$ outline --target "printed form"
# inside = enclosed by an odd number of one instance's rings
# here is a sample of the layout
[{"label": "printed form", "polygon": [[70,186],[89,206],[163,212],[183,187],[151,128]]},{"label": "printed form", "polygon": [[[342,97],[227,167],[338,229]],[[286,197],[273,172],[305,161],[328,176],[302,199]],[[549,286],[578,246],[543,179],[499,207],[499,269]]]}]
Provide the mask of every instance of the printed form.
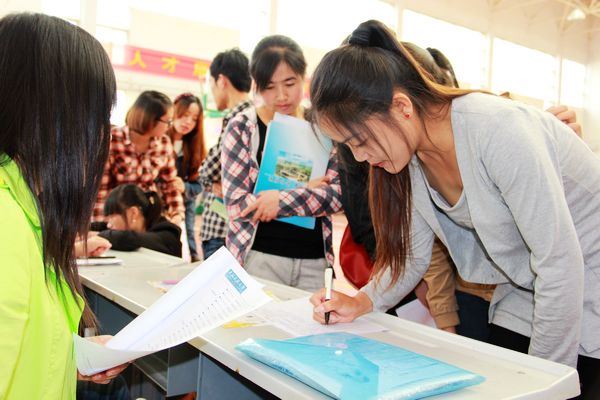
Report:
[{"label": "printed form", "polygon": [[313,307],[308,297],[305,297],[282,302],[273,302],[253,312],[257,316],[264,319],[268,323],[273,325],[295,337],[328,333],[337,332],[346,332],[359,335],[373,332],[377,332],[386,330],[383,326],[362,317],[359,318],[350,323],[341,323],[326,325],[321,324],[313,319]]},{"label": "printed form", "polygon": [[271,300],[262,290],[263,286],[247,274],[226,248],[222,248],[200,265],[123,329],[103,346],[74,335],[75,348],[78,368],[83,375],[90,375],[105,370],[148,354],[174,346],[190,340],[233,319],[237,318],[265,304]]}]

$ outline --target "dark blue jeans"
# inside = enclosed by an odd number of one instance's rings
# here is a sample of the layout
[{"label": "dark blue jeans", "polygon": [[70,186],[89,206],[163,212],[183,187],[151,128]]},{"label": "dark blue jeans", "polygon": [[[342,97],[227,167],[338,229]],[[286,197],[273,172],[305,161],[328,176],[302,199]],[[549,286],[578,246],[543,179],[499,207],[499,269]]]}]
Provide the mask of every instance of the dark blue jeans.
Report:
[{"label": "dark blue jeans", "polygon": [[209,257],[220,248],[220,247],[225,245],[225,239],[223,238],[215,238],[207,240],[206,240],[202,242],[202,246],[204,258],[205,260]]},{"label": "dark blue jeans", "polygon": [[77,392],[76,396],[77,400],[132,400],[125,380],[123,376],[119,375],[106,385],[98,384],[88,381],[77,381]]},{"label": "dark blue jeans", "polygon": [[198,253],[194,230],[195,222],[196,197],[202,192],[202,185],[197,182],[185,182],[185,193],[184,197],[185,215],[185,222],[187,239],[191,257],[197,257]]},{"label": "dark blue jeans", "polygon": [[484,342],[489,342],[490,338],[490,325],[488,321],[489,302],[477,296],[462,292],[457,290],[455,294],[459,308],[458,312],[461,324],[457,326],[456,330],[458,334],[464,336]]}]

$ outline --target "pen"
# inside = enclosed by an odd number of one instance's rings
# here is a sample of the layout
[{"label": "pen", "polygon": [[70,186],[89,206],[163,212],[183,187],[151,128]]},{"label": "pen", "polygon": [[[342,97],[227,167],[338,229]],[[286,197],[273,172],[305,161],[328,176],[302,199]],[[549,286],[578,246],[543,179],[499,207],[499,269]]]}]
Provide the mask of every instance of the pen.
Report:
[{"label": "pen", "polygon": [[[325,270],[324,280],[326,290],[325,295],[325,301],[327,301],[331,300],[331,295],[333,280],[333,268],[329,267],[328,266]],[[325,312],[325,325],[329,324],[330,312]]]}]

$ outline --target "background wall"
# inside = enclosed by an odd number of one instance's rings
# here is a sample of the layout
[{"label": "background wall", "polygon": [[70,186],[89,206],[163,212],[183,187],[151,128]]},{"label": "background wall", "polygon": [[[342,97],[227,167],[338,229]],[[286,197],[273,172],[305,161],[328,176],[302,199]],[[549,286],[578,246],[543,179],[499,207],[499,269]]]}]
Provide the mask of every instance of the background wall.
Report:
[{"label": "background wall", "polygon": [[[303,46],[311,72],[325,53],[339,44],[359,22],[371,18],[380,19],[397,32],[401,39],[414,34],[405,23],[404,12],[421,14],[481,33],[483,46],[475,49],[471,43],[448,43],[449,48],[438,47],[447,54],[452,54],[451,61],[456,65],[472,59],[474,64],[482,62],[482,66],[461,66],[462,74],[459,79],[464,86],[500,90],[509,90],[495,80],[502,68],[508,68],[504,82],[521,79],[524,87],[529,84],[526,68],[532,61],[526,56],[506,61],[501,65],[495,62],[496,38],[537,50],[558,66],[549,72],[557,83],[568,73],[560,62],[563,58],[585,67],[585,81],[582,85],[583,101],[571,104],[577,111],[584,128],[584,137],[593,150],[600,152],[600,17],[589,17],[584,20],[567,20],[567,16],[573,9],[567,0],[305,0],[301,4],[294,0],[222,0],[218,2],[179,0],[164,2],[157,0],[0,0],[0,16],[12,11],[41,11],[67,18],[112,44],[127,44],[200,59],[210,59],[221,50],[237,46],[249,54],[257,41],[266,34],[279,33],[290,35]],[[116,113],[118,120],[142,89],[159,89],[172,97],[186,90],[207,95],[209,108],[211,103],[205,80],[188,80],[116,70],[120,99]],[[518,86],[510,89],[518,98],[538,106],[546,106],[566,99],[563,90],[572,86],[555,83],[547,95],[533,96]],[[445,34],[433,26],[419,37],[423,46],[436,45]],[[478,73],[481,77],[473,80]]]}]

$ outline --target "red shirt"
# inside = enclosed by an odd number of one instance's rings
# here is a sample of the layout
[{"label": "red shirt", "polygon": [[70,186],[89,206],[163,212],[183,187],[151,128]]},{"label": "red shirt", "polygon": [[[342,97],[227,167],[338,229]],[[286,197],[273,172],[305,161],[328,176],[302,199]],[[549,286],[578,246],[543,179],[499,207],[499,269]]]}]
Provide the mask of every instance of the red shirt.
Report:
[{"label": "red shirt", "polygon": [[120,128],[113,128],[111,132],[111,140],[108,160],[105,167],[91,221],[104,221],[104,204],[111,190],[121,184],[135,184],[145,191],[155,191],[159,193],[164,204],[166,217],[170,219],[179,215],[183,220],[184,208],[182,194],[177,189],[175,185],[177,173],[173,148],[170,140],[167,135],[151,138],[147,150],[143,153],[138,153],[129,136],[129,130],[127,126]]}]

